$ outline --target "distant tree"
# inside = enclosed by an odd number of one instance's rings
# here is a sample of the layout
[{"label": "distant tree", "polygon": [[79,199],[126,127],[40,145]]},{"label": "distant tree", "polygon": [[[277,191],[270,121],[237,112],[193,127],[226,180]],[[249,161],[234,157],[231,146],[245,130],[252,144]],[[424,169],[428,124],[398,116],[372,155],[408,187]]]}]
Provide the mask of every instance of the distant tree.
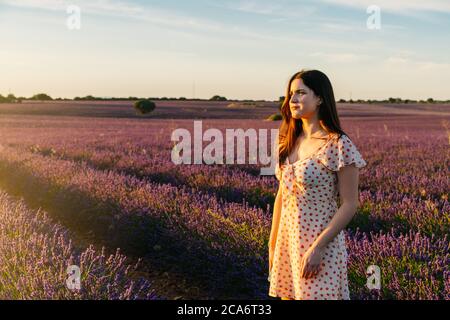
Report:
[{"label": "distant tree", "polygon": [[188,100],[184,97],[180,97],[179,100]]},{"label": "distant tree", "polygon": [[142,114],[146,114],[152,112],[155,108],[156,107],[155,103],[149,100],[139,100],[134,103],[134,108],[138,113]]},{"label": "distant tree", "polygon": [[344,99],[339,99],[338,103],[346,103],[346,100]]},{"label": "distant tree", "polygon": [[23,99],[15,97],[13,94],[9,94],[5,97],[1,95],[0,96],[0,103],[21,103]]},{"label": "distant tree", "polygon": [[281,102],[283,102],[285,100],[285,96],[280,96],[278,101]]},{"label": "distant tree", "polygon": [[217,95],[216,95],[211,98],[209,99],[212,101],[227,101],[227,98]]},{"label": "distant tree", "polygon": [[427,103],[433,103],[434,102],[433,98],[428,98],[427,101]]},{"label": "distant tree", "polygon": [[390,102],[388,103],[402,103],[402,99],[400,98],[394,98],[390,97],[388,101]]},{"label": "distant tree", "polygon": [[91,95],[88,95],[84,97],[75,97],[74,100],[102,100],[101,98],[95,97]]},{"label": "distant tree", "polygon": [[40,93],[35,95],[30,98],[32,100],[43,100],[41,101],[53,100],[50,96],[44,93]]}]

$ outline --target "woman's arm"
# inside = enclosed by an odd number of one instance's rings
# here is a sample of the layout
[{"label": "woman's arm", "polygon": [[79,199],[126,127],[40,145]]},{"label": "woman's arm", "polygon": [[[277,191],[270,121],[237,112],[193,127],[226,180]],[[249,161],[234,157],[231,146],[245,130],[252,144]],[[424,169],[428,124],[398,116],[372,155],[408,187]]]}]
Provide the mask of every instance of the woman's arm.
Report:
[{"label": "woman's arm", "polygon": [[359,170],[353,165],[349,166],[345,166],[338,171],[338,185],[341,205],[326,228],[321,233],[304,255],[301,264],[301,277],[309,278],[312,277],[319,272],[321,259],[325,248],[347,225],[351,220],[356,212],[359,205],[358,196],[358,180]]},{"label": "woman's arm", "polygon": [[358,180],[359,170],[353,165],[342,167],[338,172],[338,186],[341,205],[335,214],[327,227],[326,227],[315,241],[313,245],[321,249],[325,248],[329,242],[330,242],[345,228],[352,219],[356,212],[359,205],[358,194]]},{"label": "woman's arm", "polygon": [[280,185],[279,185],[276,197],[274,203],[273,213],[272,224],[269,242],[269,248],[273,248],[275,245],[277,237],[280,218],[281,213],[281,209],[282,203],[281,205],[282,197],[282,191]]}]

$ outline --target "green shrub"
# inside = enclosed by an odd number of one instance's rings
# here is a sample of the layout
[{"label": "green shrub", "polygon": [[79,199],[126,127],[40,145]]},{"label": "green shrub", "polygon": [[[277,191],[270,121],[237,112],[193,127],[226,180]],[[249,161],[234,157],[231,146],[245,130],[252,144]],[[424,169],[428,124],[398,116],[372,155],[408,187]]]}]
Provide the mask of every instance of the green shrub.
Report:
[{"label": "green shrub", "polygon": [[146,114],[152,112],[155,108],[156,107],[155,103],[149,100],[145,99],[146,100],[139,100],[134,103],[134,108],[138,113],[142,114]]},{"label": "green shrub", "polygon": [[38,93],[40,94],[36,94],[29,99],[32,100],[37,100],[44,101],[53,100],[50,96],[44,93]]},{"label": "green shrub", "polygon": [[227,98],[222,96],[216,95],[211,98],[209,99],[212,101],[227,101]]}]

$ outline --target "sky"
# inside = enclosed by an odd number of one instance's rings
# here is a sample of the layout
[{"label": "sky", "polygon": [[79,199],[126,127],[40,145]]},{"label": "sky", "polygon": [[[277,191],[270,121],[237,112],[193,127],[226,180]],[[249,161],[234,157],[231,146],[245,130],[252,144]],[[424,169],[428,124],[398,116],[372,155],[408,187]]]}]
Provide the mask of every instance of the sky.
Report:
[{"label": "sky", "polygon": [[[43,92],[55,98],[91,95],[105,97],[179,97],[208,99],[217,94],[232,99],[276,100],[285,94],[289,78],[300,69],[318,69],[327,74],[333,85],[336,99],[383,99],[391,97],[406,99],[450,99],[450,0],[306,0],[302,1],[286,0],[152,0],[148,1],[136,0],[0,0],[0,94],[13,94],[27,97]],[[379,16],[368,7],[375,4],[379,9]],[[368,21],[373,24],[379,21],[379,28],[368,28]],[[79,20],[79,29],[73,28]]]}]

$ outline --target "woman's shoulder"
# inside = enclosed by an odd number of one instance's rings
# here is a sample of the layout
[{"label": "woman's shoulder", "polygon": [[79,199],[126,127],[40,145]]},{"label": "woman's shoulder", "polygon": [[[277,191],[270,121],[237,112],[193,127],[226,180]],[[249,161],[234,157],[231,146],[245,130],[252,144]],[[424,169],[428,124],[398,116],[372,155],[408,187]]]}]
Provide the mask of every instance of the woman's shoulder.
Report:
[{"label": "woman's shoulder", "polygon": [[335,140],[338,141],[340,139],[347,139],[349,138],[345,133],[333,132],[329,134],[330,138]]},{"label": "woman's shoulder", "polygon": [[354,149],[357,147],[348,135],[344,133],[333,133],[331,136],[330,140],[330,144],[328,148],[327,147],[327,152],[331,150],[336,152],[337,150],[341,151],[343,150]]},{"label": "woman's shoulder", "polygon": [[350,138],[345,134],[334,133],[332,137],[332,141],[322,154],[319,155],[319,159],[328,167],[333,171],[337,171],[343,166],[356,162],[357,167],[362,167],[366,164],[364,160],[359,152],[357,148]]},{"label": "woman's shoulder", "polygon": [[332,133],[328,136],[331,137],[328,139],[332,142],[331,144],[335,146],[340,146],[350,144],[352,144],[352,141],[349,136],[344,133]]}]

